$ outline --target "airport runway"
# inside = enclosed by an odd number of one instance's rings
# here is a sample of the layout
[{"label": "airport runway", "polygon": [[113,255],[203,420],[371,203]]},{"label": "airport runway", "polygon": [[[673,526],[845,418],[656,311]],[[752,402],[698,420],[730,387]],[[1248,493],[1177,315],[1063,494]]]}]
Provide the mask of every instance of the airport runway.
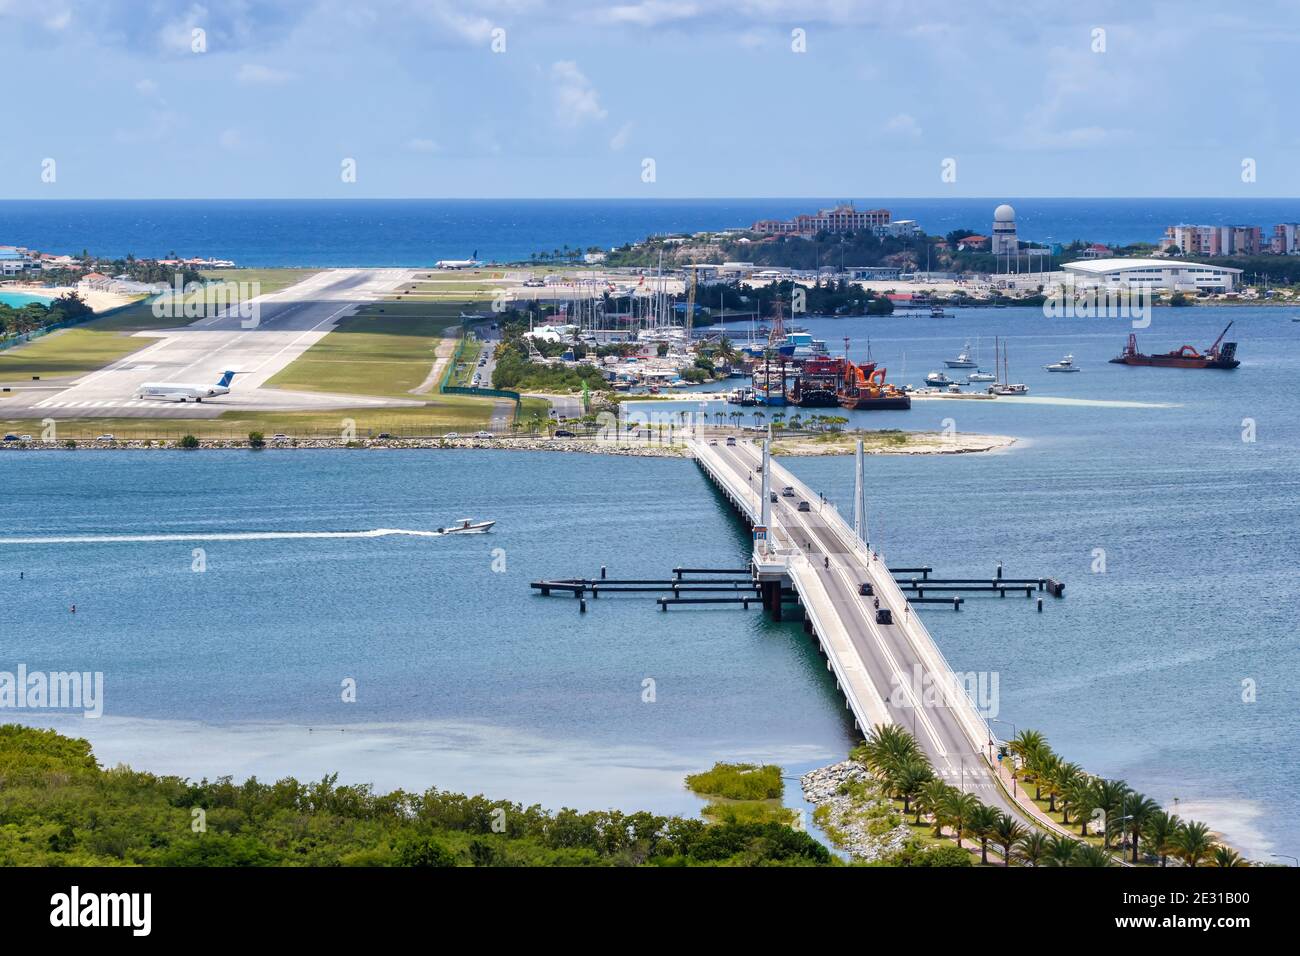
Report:
[{"label": "airport runway", "polygon": [[[3,418],[85,418],[89,417],[212,418],[233,410],[310,410],[340,407],[417,405],[421,402],[263,388],[263,384],[331,331],[342,317],[410,279],[411,271],[394,269],[338,269],[321,272],[278,292],[255,298],[256,316],[251,318],[234,308],[169,329],[136,333],[156,342],[68,385],[26,387],[13,399],[0,403]],[[201,403],[148,400],[137,397],[144,383],[215,384],[226,370],[237,372],[229,394],[205,398]]]}]

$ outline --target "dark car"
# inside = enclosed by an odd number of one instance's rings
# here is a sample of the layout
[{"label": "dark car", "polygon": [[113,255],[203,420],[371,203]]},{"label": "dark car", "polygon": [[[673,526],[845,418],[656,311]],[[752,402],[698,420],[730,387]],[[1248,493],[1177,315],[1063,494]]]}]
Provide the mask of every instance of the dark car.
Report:
[{"label": "dark car", "polygon": [[9,442],[15,442],[19,441],[19,436],[16,434],[9,433],[11,434],[5,434],[2,441]]},{"label": "dark car", "polygon": [[770,494],[770,502],[778,502],[778,494],[773,490]]},{"label": "dark car", "polygon": [[809,502],[806,500],[801,500],[797,506],[797,510],[801,512],[807,512],[811,511]]},{"label": "dark car", "polygon": [[868,582],[860,584],[858,593],[862,596],[873,596],[874,592],[872,584]]},{"label": "dark car", "polygon": [[377,439],[382,440],[387,440],[393,437],[390,433],[380,433],[377,437]]},{"label": "dark car", "polygon": [[558,429],[554,431],[553,436],[559,438],[571,438],[576,437],[574,432],[566,429]]}]

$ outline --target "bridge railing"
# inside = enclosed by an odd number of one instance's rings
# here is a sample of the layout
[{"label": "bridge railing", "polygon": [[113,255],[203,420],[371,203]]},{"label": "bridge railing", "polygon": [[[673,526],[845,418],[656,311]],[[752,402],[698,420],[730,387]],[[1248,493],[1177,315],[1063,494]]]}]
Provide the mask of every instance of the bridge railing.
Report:
[{"label": "bridge railing", "polygon": [[[905,614],[901,626],[910,644],[928,669],[935,674],[949,677],[943,690],[944,698],[957,716],[976,751],[985,756],[985,747],[991,736],[987,722],[979,713],[975,702],[965,686],[958,688],[951,676],[956,674],[917,614],[913,613]],[[822,513],[831,519],[827,523],[843,546],[857,554],[868,568],[874,567],[870,551],[831,502],[825,502]],[[896,607],[909,606],[906,596],[898,586],[884,561],[877,562],[881,570],[876,580],[883,582],[882,589]],[[811,494],[806,485],[787,470],[774,463],[774,472],[779,468],[789,479],[791,483]],[[901,623],[895,617],[895,624]]]},{"label": "bridge railing", "polygon": [[[864,701],[858,693],[850,674],[845,670],[836,650],[832,645],[834,639],[831,622],[823,620],[818,607],[824,601],[828,606],[831,600],[824,590],[810,561],[801,553],[792,553],[790,564],[791,578],[803,604],[804,611],[819,638],[831,669],[854,714],[859,729],[865,734],[876,724],[887,724],[892,722],[885,704],[877,691],[871,701]],[[868,695],[875,689],[869,679],[863,679]]]}]

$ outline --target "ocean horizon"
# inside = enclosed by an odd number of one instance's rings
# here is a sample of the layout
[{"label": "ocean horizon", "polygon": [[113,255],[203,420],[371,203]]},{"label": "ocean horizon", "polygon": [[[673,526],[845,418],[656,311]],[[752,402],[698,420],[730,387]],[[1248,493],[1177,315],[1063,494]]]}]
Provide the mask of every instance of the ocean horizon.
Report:
[{"label": "ocean horizon", "polygon": [[174,254],[228,259],[243,267],[425,267],[442,258],[474,258],[502,263],[528,261],[530,254],[573,248],[608,248],[659,234],[745,227],[762,218],[784,219],[843,201],[853,201],[859,208],[889,208],[895,219],[915,219],[927,233],[942,234],[958,228],[990,229],[994,206],[1006,201],[1015,207],[1021,239],[1051,244],[1083,240],[1113,244],[1159,241],[1165,227],[1177,223],[1263,225],[1300,221],[1300,198],[952,198],[755,197],[715,199],[332,199],[0,200],[0,245],[16,245],[51,253],[156,258]]}]

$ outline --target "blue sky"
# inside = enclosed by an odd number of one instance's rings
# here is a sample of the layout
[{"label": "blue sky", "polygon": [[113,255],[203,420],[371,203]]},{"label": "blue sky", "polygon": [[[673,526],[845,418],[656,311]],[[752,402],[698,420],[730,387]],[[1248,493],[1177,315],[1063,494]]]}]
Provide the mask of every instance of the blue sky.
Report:
[{"label": "blue sky", "polygon": [[[218,0],[170,3],[149,0],[0,0],[0,62],[6,93],[27,105],[7,108],[0,138],[0,198],[344,197],[1103,196],[1294,196],[1300,193],[1297,110],[1289,90],[1300,26],[1300,8],[1287,3],[976,2],[789,0],[650,0],[622,3],[534,0]],[[342,182],[343,160],[356,160],[356,182]],[[956,181],[941,180],[943,160],[956,159]],[[41,181],[45,159],[55,160],[55,182]],[[1242,182],[1242,162],[1254,160],[1255,182]],[[206,51],[193,52],[194,30],[204,30]],[[646,158],[655,162],[655,182],[642,182]]]}]

